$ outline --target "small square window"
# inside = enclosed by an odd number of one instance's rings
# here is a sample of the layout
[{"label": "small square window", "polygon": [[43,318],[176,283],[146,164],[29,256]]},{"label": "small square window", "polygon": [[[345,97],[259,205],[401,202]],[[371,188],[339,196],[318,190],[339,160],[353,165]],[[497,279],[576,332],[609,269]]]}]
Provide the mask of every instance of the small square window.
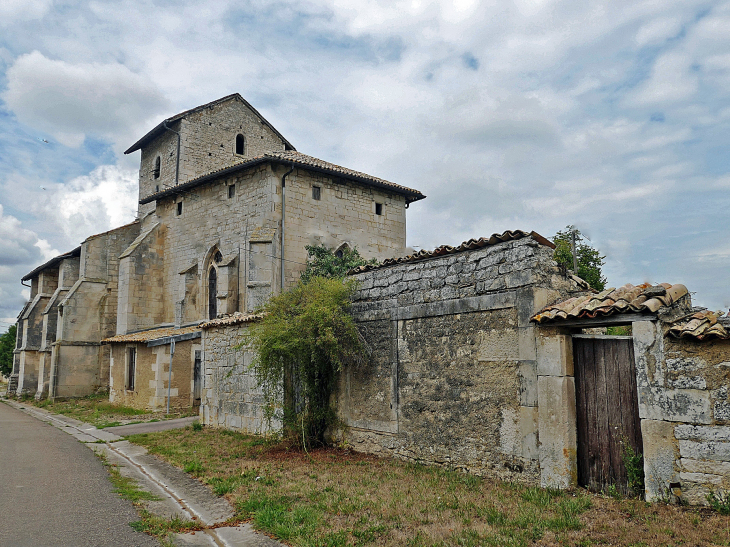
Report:
[{"label": "small square window", "polygon": [[321,198],[321,187],[317,186],[313,186],[312,189],[312,198],[315,200],[320,200]]},{"label": "small square window", "polygon": [[382,215],[383,209],[383,204],[381,203],[376,203],[375,206],[375,211],[376,215]]},{"label": "small square window", "polygon": [[235,195],[235,185],[229,185],[228,188],[228,198],[230,199],[234,197]]},{"label": "small square window", "polygon": [[182,214],[183,208],[183,202],[181,201],[177,203],[177,216],[179,216]]}]

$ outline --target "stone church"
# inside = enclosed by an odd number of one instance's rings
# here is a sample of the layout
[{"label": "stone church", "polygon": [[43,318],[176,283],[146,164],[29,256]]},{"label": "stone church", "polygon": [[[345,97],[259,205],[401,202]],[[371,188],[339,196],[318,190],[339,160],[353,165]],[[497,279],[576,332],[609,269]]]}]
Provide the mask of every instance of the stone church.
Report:
[{"label": "stone church", "polygon": [[425,197],[421,192],[297,152],[294,146],[239,94],[233,94],[165,119],[124,152],[141,151],[138,216],[132,223],[88,238],[79,247],[51,260],[28,273],[22,280],[30,283],[31,297],[18,318],[18,334],[9,392],[44,397],[84,396],[109,387],[111,401],[140,408],[161,409],[169,402],[174,408],[199,404],[201,387],[201,322],[221,316],[252,312],[268,298],[296,282],[307,260],[306,244],[323,244],[336,249],[356,247],[365,258],[389,259],[405,254],[407,206]]}]

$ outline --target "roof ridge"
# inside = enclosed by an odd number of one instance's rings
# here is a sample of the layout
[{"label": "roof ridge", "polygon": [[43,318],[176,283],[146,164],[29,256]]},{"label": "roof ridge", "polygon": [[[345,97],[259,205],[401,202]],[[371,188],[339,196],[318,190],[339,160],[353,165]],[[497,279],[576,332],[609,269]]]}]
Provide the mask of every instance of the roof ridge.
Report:
[{"label": "roof ridge", "polygon": [[292,150],[296,151],[295,147],[253,106],[237,92],[236,92],[198,106],[185,110],[167,118],[154,127],[124,152],[124,154],[129,154],[141,148],[150,140],[163,130],[166,123],[171,123],[179,120],[191,114],[227,101],[234,99],[238,99],[248,108],[284,142],[285,146]]}]

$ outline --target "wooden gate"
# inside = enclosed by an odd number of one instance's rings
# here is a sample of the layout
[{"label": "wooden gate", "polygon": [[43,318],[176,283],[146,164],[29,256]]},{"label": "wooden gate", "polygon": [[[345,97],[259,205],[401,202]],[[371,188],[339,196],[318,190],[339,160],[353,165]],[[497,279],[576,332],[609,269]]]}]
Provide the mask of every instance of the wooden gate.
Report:
[{"label": "wooden gate", "polygon": [[573,335],[573,347],[576,393],[577,436],[578,448],[577,460],[579,484],[595,491],[603,491],[613,484],[619,492],[627,493],[627,475],[624,463],[624,454],[627,444],[638,454],[643,452],[638,405],[638,400],[632,337]]}]

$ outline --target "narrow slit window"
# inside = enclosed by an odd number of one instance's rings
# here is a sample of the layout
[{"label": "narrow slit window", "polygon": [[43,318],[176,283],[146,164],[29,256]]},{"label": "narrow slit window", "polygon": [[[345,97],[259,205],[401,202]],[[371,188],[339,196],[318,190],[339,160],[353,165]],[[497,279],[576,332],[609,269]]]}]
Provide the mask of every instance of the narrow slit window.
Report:
[{"label": "narrow slit window", "polygon": [[135,387],[136,361],[136,348],[128,348],[128,360],[127,381],[127,385],[126,389],[130,391],[134,391]]},{"label": "narrow slit window", "polygon": [[375,206],[375,211],[376,215],[382,215],[383,211],[383,204],[381,203],[376,203]]},{"label": "narrow slit window", "polygon": [[155,179],[159,179],[160,177],[161,165],[161,159],[158,155],[155,161],[155,165],[153,171],[153,178]]},{"label": "narrow slit window", "polygon": [[228,198],[231,199],[235,196],[235,185],[229,185],[228,188]]},{"label": "narrow slit window", "polygon": [[177,216],[179,216],[182,214],[183,208],[183,202],[181,201],[177,203]]},{"label": "narrow slit window", "polygon": [[239,133],[236,137],[235,148],[235,153],[238,155],[244,155],[245,145],[245,140],[243,135]]},{"label": "narrow slit window", "polygon": [[315,200],[320,200],[321,198],[321,187],[317,186],[313,186],[312,189],[312,198]]}]

